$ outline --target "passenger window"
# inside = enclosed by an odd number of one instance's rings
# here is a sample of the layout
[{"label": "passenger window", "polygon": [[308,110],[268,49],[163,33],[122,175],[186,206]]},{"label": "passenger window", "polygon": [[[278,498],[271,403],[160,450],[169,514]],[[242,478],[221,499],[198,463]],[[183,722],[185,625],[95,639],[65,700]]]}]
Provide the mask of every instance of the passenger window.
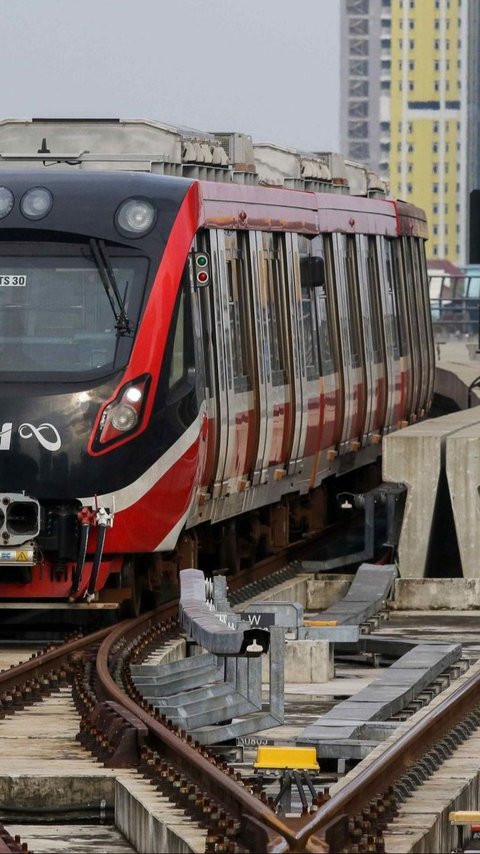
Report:
[{"label": "passenger window", "polygon": [[195,366],[195,348],[192,322],[191,299],[189,268],[187,263],[184,271],[171,329],[169,335],[170,359],[168,389],[174,388],[182,382],[193,379],[193,370]]},{"label": "passenger window", "polygon": [[[334,362],[331,347],[331,339],[326,286],[306,287],[302,281],[302,308],[307,378],[311,379],[331,374],[334,370]],[[298,241],[300,257],[319,257],[324,259],[324,252],[323,239],[321,235],[310,237],[303,235],[298,235]]]},{"label": "passenger window", "polygon": [[230,329],[234,386],[236,391],[251,389],[251,371],[249,362],[251,333],[250,314],[247,284],[248,272],[246,268],[247,257],[245,250],[245,240],[247,235],[230,231],[225,231],[225,255],[227,274]]},{"label": "passenger window", "polygon": [[285,253],[283,235],[273,234],[265,232],[262,234],[263,252],[265,264],[267,295],[267,303],[264,315],[265,331],[265,337],[269,339],[272,381],[272,385],[281,385],[288,381],[285,369],[286,361],[286,337],[285,300],[287,291],[286,282]]},{"label": "passenger window", "polygon": [[369,298],[371,322],[371,330],[373,349],[374,363],[378,363],[382,361],[382,335],[380,282],[376,242],[375,236],[368,236],[368,243],[367,268],[367,274]]},{"label": "passenger window", "polygon": [[334,360],[331,345],[330,330],[328,316],[327,294],[324,287],[320,287],[315,289],[317,315],[318,317],[318,324],[320,353],[321,375],[326,376],[334,372]]},{"label": "passenger window", "polygon": [[387,300],[387,320],[391,328],[394,355],[397,359],[400,355],[400,335],[399,316],[397,295],[394,283],[394,272],[392,260],[391,245],[389,241],[385,240],[384,244],[385,250],[386,282],[387,288],[386,292]]},{"label": "passenger window", "polygon": [[424,267],[422,256],[422,246],[419,238],[412,238],[412,251],[415,276],[415,290],[417,298],[417,302],[422,320],[422,338],[423,342],[428,343],[430,336],[430,328],[429,324],[430,306],[427,294],[428,290],[425,282]]},{"label": "passenger window", "polygon": [[405,269],[405,287],[409,311],[409,317],[411,326],[412,340],[414,347],[418,352],[418,346],[416,343],[423,339],[418,308],[416,304],[416,289],[412,256],[412,247],[411,240],[404,236],[402,239],[402,246]]},{"label": "passenger window", "polygon": [[[332,234],[324,234],[323,239],[326,279],[325,293],[327,298],[322,301],[317,294],[317,309],[319,309],[319,328],[321,333],[324,327],[322,323],[322,309],[328,321],[328,330],[333,330],[333,334],[329,334],[328,338],[321,334],[320,339],[321,345],[320,349],[322,360],[322,375],[335,372],[335,366],[341,364],[340,351],[340,333],[338,325],[338,302],[337,279],[335,268],[335,257]],[[328,371],[328,364],[325,360],[321,342],[327,341],[330,358],[331,369]]]},{"label": "passenger window", "polygon": [[350,340],[352,363],[352,367],[358,367],[361,363],[360,318],[358,303],[358,275],[357,258],[355,238],[353,235],[347,235],[346,240],[346,294],[347,304],[348,326]]},{"label": "passenger window", "polygon": [[170,369],[169,382],[169,388],[172,388],[175,384],[181,380],[184,374],[184,354],[185,350],[184,345],[185,313],[185,295],[182,289],[176,322],[172,356]]},{"label": "passenger window", "polygon": [[[301,279],[302,326],[306,368],[306,374],[308,379],[314,379],[320,377],[320,364],[319,337],[315,303],[315,293],[316,289],[308,285],[302,278],[302,267],[300,264]],[[311,241],[302,235],[298,235],[298,242],[300,254],[300,258],[311,257]]]},{"label": "passenger window", "polygon": [[392,278],[398,322],[399,344],[399,352],[400,356],[404,356],[408,351],[408,318],[407,305],[405,291],[405,281],[403,276],[402,267],[401,248],[398,240],[394,246],[393,240],[386,240],[388,251],[387,257],[391,258]]}]

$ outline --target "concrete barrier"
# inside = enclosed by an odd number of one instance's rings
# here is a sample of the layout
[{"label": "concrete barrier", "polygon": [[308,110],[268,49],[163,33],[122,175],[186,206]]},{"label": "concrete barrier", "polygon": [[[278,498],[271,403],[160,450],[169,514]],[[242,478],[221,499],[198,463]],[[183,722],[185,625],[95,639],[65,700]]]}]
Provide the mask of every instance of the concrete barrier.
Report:
[{"label": "concrete barrier", "polygon": [[480,483],[480,424],[478,420],[448,437],[446,453],[446,470],[452,506],[458,545],[464,578],[475,579],[480,578],[480,499],[479,495]]},{"label": "concrete barrier", "polygon": [[425,574],[435,506],[441,473],[445,466],[447,444],[453,435],[466,428],[476,427],[480,432],[480,409],[476,407],[439,418],[423,421],[384,438],[383,455],[383,478],[387,481],[407,484],[407,495],[398,551],[401,578],[423,578]]}]

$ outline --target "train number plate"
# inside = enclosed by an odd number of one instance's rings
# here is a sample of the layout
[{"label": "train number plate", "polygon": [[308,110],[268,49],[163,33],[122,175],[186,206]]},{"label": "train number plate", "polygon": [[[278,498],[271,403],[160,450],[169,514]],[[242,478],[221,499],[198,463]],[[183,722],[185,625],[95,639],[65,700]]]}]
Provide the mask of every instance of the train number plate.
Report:
[{"label": "train number plate", "polygon": [[27,282],[27,276],[23,274],[9,274],[7,275],[0,275],[0,286],[7,287],[19,287],[26,286]]}]

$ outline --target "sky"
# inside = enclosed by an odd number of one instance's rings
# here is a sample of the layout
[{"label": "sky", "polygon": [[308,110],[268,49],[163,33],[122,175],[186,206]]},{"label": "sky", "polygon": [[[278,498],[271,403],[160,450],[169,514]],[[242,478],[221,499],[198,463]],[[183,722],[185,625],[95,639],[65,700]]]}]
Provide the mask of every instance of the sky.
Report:
[{"label": "sky", "polygon": [[339,21],[341,0],[0,0],[0,28],[2,47],[0,53],[0,118],[63,117],[88,117],[145,118],[206,131],[235,131],[251,134],[255,142],[271,142],[305,150],[339,150]]}]

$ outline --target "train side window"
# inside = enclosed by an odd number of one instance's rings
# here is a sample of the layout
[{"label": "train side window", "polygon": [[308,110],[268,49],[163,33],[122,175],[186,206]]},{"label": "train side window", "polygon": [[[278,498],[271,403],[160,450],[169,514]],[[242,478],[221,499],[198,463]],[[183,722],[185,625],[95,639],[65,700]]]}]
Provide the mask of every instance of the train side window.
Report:
[{"label": "train side window", "polygon": [[356,243],[354,235],[346,235],[346,292],[348,316],[349,320],[348,325],[351,349],[352,367],[359,367],[361,363],[360,319],[358,300],[358,273]]},{"label": "train side window", "polygon": [[[320,349],[322,361],[322,373],[326,375],[335,371],[335,366],[341,364],[340,353],[340,334],[338,322],[338,304],[337,279],[335,269],[335,257],[332,234],[323,234],[323,241],[326,279],[325,292],[326,299],[319,300],[317,295],[317,308],[319,312],[319,328],[331,331],[328,337],[321,334],[320,339]],[[324,351],[325,342],[328,347],[328,360]],[[328,325],[322,325],[322,313]]]},{"label": "train side window", "polygon": [[419,238],[411,238],[413,264],[414,272],[415,291],[417,304],[421,318],[420,322],[422,331],[422,341],[427,343],[430,335],[429,330],[429,318],[430,306],[425,303],[426,288],[424,284],[424,280],[421,249]]},{"label": "train side window", "polygon": [[250,346],[250,325],[249,321],[250,315],[247,287],[248,271],[246,267],[247,258],[245,249],[247,234],[225,231],[225,257],[227,274],[229,313],[234,386],[236,391],[248,390],[251,386],[251,371],[249,362]]},{"label": "train side window", "polygon": [[[326,284],[313,287],[305,287],[305,282],[301,280],[302,288],[302,300],[303,326],[305,339],[307,378],[312,379],[322,376],[326,376],[334,372],[334,362],[331,343],[330,323]],[[323,260],[325,254],[322,235],[310,236],[298,235],[300,257],[317,257]]]},{"label": "train side window", "polygon": [[184,358],[185,326],[185,297],[182,289],[176,320],[176,323],[170,369],[169,382],[169,387],[172,388],[177,382],[181,380],[184,374]]},{"label": "train side window", "polygon": [[391,275],[393,286],[398,324],[399,344],[399,352],[400,356],[404,356],[408,351],[408,319],[405,289],[405,283],[402,271],[401,248],[398,239],[395,243],[391,240],[386,239],[387,251],[387,256],[391,261]]},{"label": "train side window", "polygon": [[168,385],[170,390],[181,382],[185,381],[190,370],[194,368],[194,348],[190,296],[190,282],[187,264],[182,277],[182,282],[170,334],[173,338],[171,353]]},{"label": "train side window", "polygon": [[373,350],[374,363],[378,363],[383,360],[382,351],[382,338],[381,331],[382,327],[380,301],[380,282],[376,240],[375,236],[368,236],[367,275],[369,298],[371,317],[371,330]]},{"label": "train side window", "polygon": [[331,345],[329,322],[327,296],[326,290],[323,286],[315,289],[316,305],[318,320],[319,339],[321,366],[321,373],[323,377],[334,373],[334,360]]},{"label": "train side window", "polygon": [[399,319],[398,302],[396,292],[394,285],[394,270],[392,261],[391,244],[387,239],[384,243],[385,256],[387,308],[387,321],[391,327],[393,350],[395,358],[400,357],[400,334]]},{"label": "train side window", "polygon": [[404,264],[405,278],[405,286],[408,306],[412,345],[418,351],[419,343],[423,338],[421,321],[417,304],[416,284],[414,274],[414,268],[412,254],[412,240],[404,235],[402,238],[402,252]]},{"label": "train side window", "polygon": [[272,385],[283,385],[287,380],[285,367],[286,363],[286,325],[285,312],[286,278],[285,249],[283,235],[263,232],[262,237],[265,265],[267,292],[267,303],[264,318],[267,328],[264,333],[269,337],[272,381]]},{"label": "train side window", "polygon": [[[319,334],[315,303],[315,293],[316,289],[311,286],[309,281],[305,281],[305,269],[300,262],[302,314],[302,323],[305,359],[307,379],[316,379],[321,375],[320,365]],[[312,257],[311,250],[311,242],[304,235],[298,235],[298,241],[300,260]]]}]

